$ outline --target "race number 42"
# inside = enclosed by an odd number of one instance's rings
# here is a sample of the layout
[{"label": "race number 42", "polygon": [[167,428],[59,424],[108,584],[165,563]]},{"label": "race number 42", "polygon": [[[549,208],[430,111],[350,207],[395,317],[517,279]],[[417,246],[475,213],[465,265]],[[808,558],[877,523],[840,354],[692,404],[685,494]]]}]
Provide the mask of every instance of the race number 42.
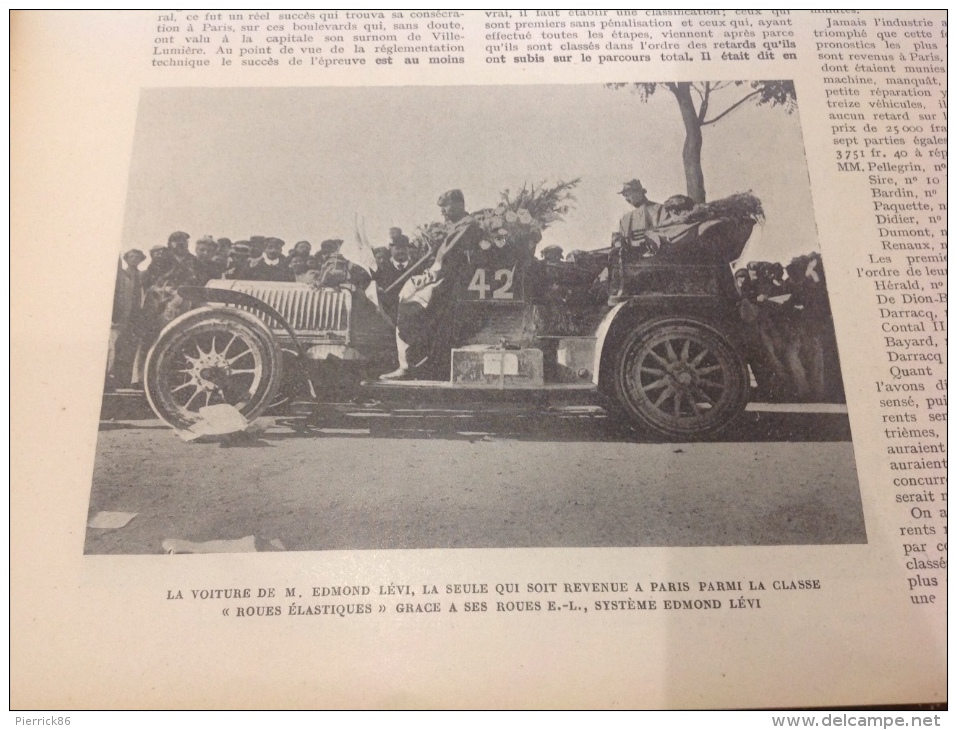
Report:
[{"label": "race number 42", "polygon": [[498,269],[490,276],[485,268],[477,268],[467,290],[476,292],[480,300],[488,299],[490,293],[493,300],[511,300],[515,298],[512,289],[514,281],[514,269]]}]

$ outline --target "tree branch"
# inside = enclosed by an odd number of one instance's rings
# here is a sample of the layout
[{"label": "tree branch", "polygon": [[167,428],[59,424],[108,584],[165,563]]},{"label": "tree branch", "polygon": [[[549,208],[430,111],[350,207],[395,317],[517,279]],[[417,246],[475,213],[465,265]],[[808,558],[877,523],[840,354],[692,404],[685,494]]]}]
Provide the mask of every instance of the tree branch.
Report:
[{"label": "tree branch", "polygon": [[704,87],[704,91],[701,104],[698,115],[699,124],[703,125],[708,110],[711,91],[711,86],[710,82],[705,82]]},{"label": "tree branch", "polygon": [[712,119],[706,121],[702,121],[702,127],[716,122],[753,97],[761,93],[760,88],[750,93],[732,105],[724,111]]}]

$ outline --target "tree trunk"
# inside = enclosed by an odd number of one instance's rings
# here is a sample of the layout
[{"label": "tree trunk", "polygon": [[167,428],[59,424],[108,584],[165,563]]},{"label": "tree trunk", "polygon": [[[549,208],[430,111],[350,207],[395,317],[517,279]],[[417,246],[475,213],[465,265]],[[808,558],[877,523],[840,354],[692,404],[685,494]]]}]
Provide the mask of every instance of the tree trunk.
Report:
[{"label": "tree trunk", "polygon": [[669,86],[678,103],[686,133],[682,155],[688,196],[696,202],[701,203],[705,202],[706,196],[703,173],[701,165],[702,134],[701,126],[691,93],[691,85],[687,82],[680,82]]}]

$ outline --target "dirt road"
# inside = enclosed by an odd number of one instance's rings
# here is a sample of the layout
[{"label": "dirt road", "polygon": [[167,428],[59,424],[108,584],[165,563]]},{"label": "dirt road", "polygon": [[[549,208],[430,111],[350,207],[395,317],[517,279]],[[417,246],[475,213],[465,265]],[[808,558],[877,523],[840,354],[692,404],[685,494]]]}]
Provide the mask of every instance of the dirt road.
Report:
[{"label": "dirt road", "polygon": [[227,443],[184,443],[159,420],[119,420],[101,423],[89,514],[105,511],[135,512],[137,516],[124,528],[87,530],[86,553],[160,553],[163,539],[216,540],[256,536],[259,546],[277,538],[287,550],[434,548],[755,545],[856,543],[866,541],[856,470],[846,414],[776,413],[752,408],[731,440],[711,443],[673,444],[644,441],[621,429],[598,408],[566,407],[536,413],[521,409],[487,411],[467,409],[385,411],[374,406],[346,406],[316,414],[281,417],[259,438]]}]

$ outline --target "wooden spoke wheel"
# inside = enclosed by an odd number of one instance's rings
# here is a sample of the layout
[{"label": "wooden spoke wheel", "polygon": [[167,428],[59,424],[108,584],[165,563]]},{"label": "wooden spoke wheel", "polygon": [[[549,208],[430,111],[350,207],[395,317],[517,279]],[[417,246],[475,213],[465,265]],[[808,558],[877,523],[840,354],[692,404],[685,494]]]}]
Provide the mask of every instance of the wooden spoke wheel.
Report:
[{"label": "wooden spoke wheel", "polygon": [[686,318],[662,317],[639,324],[625,339],[616,355],[614,384],[616,398],[635,427],[672,439],[703,438],[717,434],[744,412],[748,400],[750,380],[745,362],[728,337],[707,322]]}]

